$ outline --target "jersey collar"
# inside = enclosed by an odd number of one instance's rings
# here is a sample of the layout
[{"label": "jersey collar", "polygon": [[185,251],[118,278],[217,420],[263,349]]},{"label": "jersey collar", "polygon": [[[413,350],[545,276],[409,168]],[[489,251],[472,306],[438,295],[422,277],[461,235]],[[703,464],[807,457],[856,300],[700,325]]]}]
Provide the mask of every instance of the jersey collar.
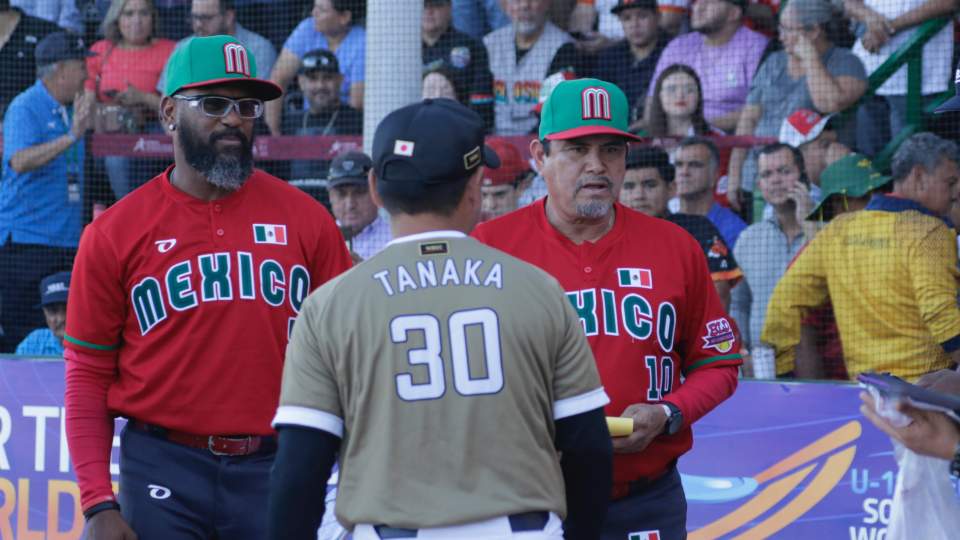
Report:
[{"label": "jersey collar", "polygon": [[891,212],[901,212],[913,210],[929,216],[937,218],[943,221],[951,229],[953,225],[949,219],[943,216],[938,215],[916,201],[909,199],[892,195],[882,194],[874,194],[866,207],[867,210],[871,210]]},{"label": "jersey collar", "polygon": [[463,238],[467,236],[462,232],[451,230],[439,230],[403,236],[396,238],[387,243],[386,246],[389,246],[401,243],[412,242],[438,238]]},{"label": "jersey collar", "polygon": [[598,248],[603,249],[607,246],[616,243],[623,231],[623,227],[625,220],[625,215],[629,210],[618,201],[614,202],[613,209],[615,216],[614,224],[606,234],[594,242],[586,241],[579,245],[576,244],[552,225],[547,217],[546,208],[546,202],[549,196],[545,196],[532,203],[531,206],[536,205],[536,210],[537,220],[541,229],[562,243],[574,249],[591,249]]}]

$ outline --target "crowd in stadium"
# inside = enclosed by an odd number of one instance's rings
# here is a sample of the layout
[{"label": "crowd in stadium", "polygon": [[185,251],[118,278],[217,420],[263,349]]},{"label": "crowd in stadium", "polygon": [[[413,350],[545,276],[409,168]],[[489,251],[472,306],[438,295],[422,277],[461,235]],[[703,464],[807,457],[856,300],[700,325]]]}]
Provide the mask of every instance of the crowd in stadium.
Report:
[{"label": "crowd in stadium", "polygon": [[[886,346],[878,352],[861,345],[889,332],[879,320],[865,322],[862,311],[877,311],[870,298],[843,299],[831,281],[836,273],[857,281],[863,260],[840,262],[842,248],[818,241],[827,223],[864,208],[877,209],[901,200],[904,182],[947,181],[940,159],[956,168],[956,147],[930,135],[909,140],[892,160],[892,170],[875,171],[872,160],[907,123],[907,67],[903,67],[870,93],[867,78],[928,20],[954,16],[952,0],[793,0],[783,5],[771,0],[426,0],[422,20],[423,97],[451,97],[480,113],[505,166],[489,172],[484,184],[485,218],[495,217],[546,195],[543,181],[526,156],[525,139],[538,128],[540,107],[558,81],[589,76],[616,83],[628,95],[631,131],[648,138],[631,151],[620,202],[637,210],[680,223],[701,242],[723,302],[737,322],[751,360],[743,368],[748,375],[847,378],[877,366],[912,377],[953,363],[960,338],[949,333],[960,321],[942,302],[955,293],[955,276],[945,266],[915,270],[929,280],[904,293],[901,309],[913,312],[916,326],[909,356]],[[283,99],[268,103],[257,131],[263,135],[361,135],[363,120],[366,2],[355,0],[89,0],[36,2],[0,0],[0,109],[3,113],[3,179],[0,185],[0,271],[4,352],[56,354],[63,321],[51,316],[42,348],[17,347],[43,320],[35,304],[41,279],[69,269],[84,222],[162,170],[163,162],[121,155],[92,159],[83,144],[86,134],[163,133],[155,111],[165,88],[167,57],[193,35],[234,34],[254,55],[259,73],[287,90]],[[388,238],[387,227],[360,182],[335,182],[327,159],[262,164],[285,179],[331,177],[328,198],[346,236],[357,244],[357,259],[370,257]],[[922,103],[929,104],[948,89],[955,45],[952,20],[923,47]],[[821,247],[817,293],[786,271],[799,254],[814,251]],[[957,205],[925,206],[933,225],[960,218]],[[335,168],[340,176],[363,176],[362,154]],[[47,186],[49,178],[67,178],[67,196]],[[36,152],[51,130],[67,137]],[[906,270],[892,267],[884,278],[900,282]],[[65,31],[56,43],[38,47],[45,37]],[[750,136],[743,144],[731,143],[730,135]]]}]

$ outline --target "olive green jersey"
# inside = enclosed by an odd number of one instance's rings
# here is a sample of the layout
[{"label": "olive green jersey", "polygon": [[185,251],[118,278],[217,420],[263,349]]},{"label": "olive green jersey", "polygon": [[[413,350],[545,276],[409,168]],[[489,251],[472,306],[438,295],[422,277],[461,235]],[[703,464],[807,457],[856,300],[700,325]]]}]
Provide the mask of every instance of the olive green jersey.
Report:
[{"label": "olive green jersey", "polygon": [[318,289],[305,301],[287,350],[280,405],[273,425],[307,426],[342,437],[337,517],[346,527],[366,523],[415,528],[447,526],[527,511],[550,511],[566,516],[564,486],[554,439],[554,421],[599,408],[608,403],[579,319],[557,282],[543,271],[457,232],[435,232],[393,240],[382,252]]}]

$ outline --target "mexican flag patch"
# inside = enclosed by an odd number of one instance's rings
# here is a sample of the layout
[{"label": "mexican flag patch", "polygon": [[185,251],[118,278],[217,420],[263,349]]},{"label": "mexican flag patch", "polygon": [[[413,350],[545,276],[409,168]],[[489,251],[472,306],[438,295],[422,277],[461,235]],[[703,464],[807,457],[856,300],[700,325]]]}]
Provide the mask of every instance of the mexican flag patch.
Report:
[{"label": "mexican flag patch", "polygon": [[618,279],[620,287],[637,288],[641,288],[652,289],[652,273],[649,269],[641,268],[618,268]]},{"label": "mexican flag patch", "polygon": [[253,226],[255,243],[260,244],[264,244],[287,245],[286,226],[274,224],[254,224]]}]

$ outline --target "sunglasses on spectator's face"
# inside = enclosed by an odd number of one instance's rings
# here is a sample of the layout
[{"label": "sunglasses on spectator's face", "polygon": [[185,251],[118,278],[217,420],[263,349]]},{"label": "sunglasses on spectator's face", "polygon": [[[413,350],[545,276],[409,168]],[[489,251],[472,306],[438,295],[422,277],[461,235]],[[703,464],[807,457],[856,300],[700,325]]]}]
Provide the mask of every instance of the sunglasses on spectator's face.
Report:
[{"label": "sunglasses on spectator's face", "polygon": [[186,101],[192,106],[199,109],[206,115],[211,117],[222,118],[228,115],[234,108],[242,119],[255,119],[262,116],[264,109],[264,104],[262,100],[254,98],[246,98],[234,99],[222,96],[204,95],[193,96],[173,95],[174,99]]}]

